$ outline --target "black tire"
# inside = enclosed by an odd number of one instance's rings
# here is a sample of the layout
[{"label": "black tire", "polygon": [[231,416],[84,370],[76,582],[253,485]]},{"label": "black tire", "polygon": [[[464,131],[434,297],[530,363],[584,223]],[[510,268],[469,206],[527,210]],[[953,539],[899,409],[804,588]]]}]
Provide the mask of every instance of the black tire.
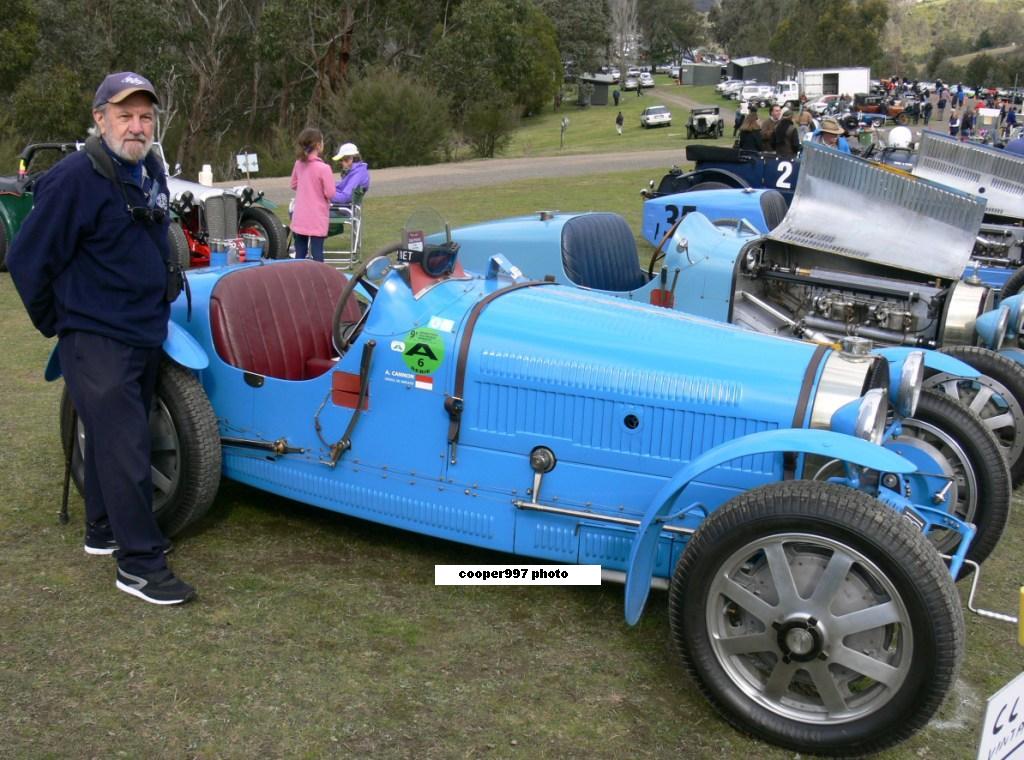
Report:
[{"label": "black tire", "polygon": [[239,222],[239,235],[246,233],[257,234],[266,242],[265,251],[265,257],[279,259],[287,258],[288,254],[287,245],[287,233],[282,223],[271,210],[261,206],[250,206],[242,209]]},{"label": "black tire", "polygon": [[[867,755],[901,742],[924,726],[942,703],[956,679],[964,643],[964,624],[956,589],[942,560],[920,531],[868,495],[833,484],[795,481],[771,484],[742,494],[711,514],[694,535],[675,570],[670,592],[670,628],[685,665],[713,706],[735,727],[794,751],[835,756]],[[818,581],[836,570],[831,586]]]},{"label": "black tire", "polygon": [[901,113],[893,119],[897,124],[901,125],[905,125],[909,123],[909,118],[905,113]]},{"label": "black tire", "polygon": [[6,229],[2,221],[0,221],[0,272],[7,271],[6,258],[8,247],[8,239]]},{"label": "black tire", "polygon": [[688,127],[687,130],[687,139],[691,140],[695,139],[695,131],[692,127]]},{"label": "black tire", "polygon": [[[902,421],[903,433],[895,439],[898,444],[919,441],[940,450],[956,474],[957,497],[948,511],[963,520],[975,524],[977,532],[967,554],[968,558],[980,564],[988,557],[1000,540],[1008,520],[1012,496],[1010,473],[995,438],[978,417],[952,399],[934,390],[927,390],[922,392],[914,417]],[[928,537],[940,552],[950,554],[959,542],[959,536],[953,532],[935,530]],[[969,574],[971,568],[965,567],[960,577]]]},{"label": "black tire", "polygon": [[1015,271],[1007,280],[1000,292],[1000,297],[1004,299],[1019,293],[1024,285],[1024,265]]},{"label": "black tire", "polygon": [[[191,372],[169,361],[164,361],[161,366],[154,406],[150,414],[150,426],[154,447],[152,452],[154,483],[153,509],[160,527],[169,538],[203,517],[212,504],[219,485],[221,470],[221,451],[218,425],[216,417],[201,385]],[[79,493],[83,492],[85,430],[79,417],[74,437],[72,456],[72,478]],[[66,457],[73,407],[66,386],[60,403],[60,433]]]},{"label": "black tire", "polygon": [[976,413],[994,435],[1009,466],[1014,487],[1019,485],[1024,477],[1024,369],[1015,362],[986,348],[974,346],[949,346],[941,348],[942,352],[961,360],[978,370],[982,374],[977,383],[962,378],[958,380],[947,375],[933,375],[926,378],[925,387],[933,387],[953,397]]},{"label": "black tire", "polygon": [[187,270],[191,267],[191,255],[187,238],[184,231],[178,222],[172,221],[168,229],[168,242],[172,259],[177,262],[182,269]]}]

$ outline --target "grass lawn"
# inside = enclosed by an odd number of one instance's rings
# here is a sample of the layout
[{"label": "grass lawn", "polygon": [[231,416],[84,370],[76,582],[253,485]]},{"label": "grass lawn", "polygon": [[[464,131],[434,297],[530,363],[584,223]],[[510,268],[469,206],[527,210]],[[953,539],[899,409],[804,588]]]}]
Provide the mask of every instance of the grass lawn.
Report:
[{"label": "grass lawn", "polygon": [[[713,87],[678,86],[667,76],[655,76],[656,87],[644,90],[639,98],[633,91],[623,92],[618,109],[613,105],[610,94],[608,106],[577,107],[574,98],[566,97],[560,110],[555,111],[550,104],[538,115],[524,119],[501,157],[508,157],[668,149],[679,147],[684,138],[689,109],[675,103],[662,95],[681,95],[708,104],[720,104],[727,125],[731,125],[733,107],[714,93]],[[640,127],[640,115],[645,107],[664,104],[672,113],[672,126],[647,129]],[[623,135],[618,135],[615,128],[615,116],[620,109],[625,119]],[[570,120],[564,138],[564,145],[560,145],[561,120],[564,116]],[[730,138],[714,143],[731,144]]]},{"label": "grass lawn", "polygon": [[[179,609],[154,608],[114,590],[111,559],[85,556],[81,549],[82,500],[73,495],[71,526],[57,525],[62,467],[56,427],[60,384],[45,384],[41,375],[51,344],[32,330],[7,274],[0,274],[0,318],[5,326],[0,426],[5,444],[0,457],[0,732],[3,757],[250,758],[386,757],[793,758],[746,737],[718,718],[683,672],[669,639],[665,593],[655,592],[639,627],[623,624],[621,587],[458,588],[433,586],[434,564],[504,562],[506,557],[355,520],[225,482],[208,517],[176,542],[172,565],[201,591],[199,601]],[[392,242],[412,208],[432,205],[456,224],[544,208],[618,210],[638,228],[643,171],[542,183],[520,182],[419,196],[367,199],[367,249]],[[956,691],[929,728],[886,758],[973,757],[984,699],[1023,668],[1024,658],[1011,627],[967,616],[967,654]],[[1010,612],[1015,605],[1024,545],[1024,524],[1018,504],[1002,544],[987,565],[982,603]]]}]

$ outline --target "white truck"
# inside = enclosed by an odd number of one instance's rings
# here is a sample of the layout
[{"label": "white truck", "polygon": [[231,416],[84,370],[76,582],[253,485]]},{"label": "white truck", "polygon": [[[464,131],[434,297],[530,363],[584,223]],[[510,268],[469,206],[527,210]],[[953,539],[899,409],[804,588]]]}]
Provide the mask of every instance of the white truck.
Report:
[{"label": "white truck", "polygon": [[843,94],[852,95],[856,93],[870,93],[870,69],[865,67],[849,67],[851,68],[809,69],[798,71],[797,80],[800,95],[804,96],[808,100],[814,100],[823,95],[834,94],[839,95]]}]

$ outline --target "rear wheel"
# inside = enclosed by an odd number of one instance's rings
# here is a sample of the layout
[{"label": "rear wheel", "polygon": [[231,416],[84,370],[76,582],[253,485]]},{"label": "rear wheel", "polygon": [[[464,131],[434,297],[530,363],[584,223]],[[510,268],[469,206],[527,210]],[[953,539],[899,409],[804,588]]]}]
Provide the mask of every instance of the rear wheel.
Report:
[{"label": "rear wheel", "polygon": [[1017,363],[986,348],[973,346],[952,346],[941,348],[942,352],[960,359],[980,372],[982,377],[972,379],[941,373],[927,377],[924,385],[950,396],[979,416],[984,424],[995,436],[1004,457],[1009,465],[1014,485],[1019,484],[1024,476],[1024,370]]},{"label": "rear wheel", "polygon": [[[948,493],[950,499],[947,512],[976,526],[977,532],[966,557],[979,563],[983,562],[999,542],[1008,519],[1012,494],[1010,476],[1005,460],[1000,456],[997,442],[978,417],[951,399],[934,391],[923,391],[914,417],[902,421],[903,432],[894,441],[895,445],[924,446],[937,453],[951,470],[953,485]],[[951,553],[959,542],[959,535],[952,531],[934,530],[928,535],[941,553]]]},{"label": "rear wheel", "polygon": [[[203,389],[192,373],[166,360],[162,365],[150,418],[152,477],[154,490],[153,509],[160,527],[167,536],[172,536],[203,516],[212,504],[219,485],[221,468],[221,450],[217,420]],[[60,411],[61,439],[66,450],[74,419],[75,427],[72,446],[72,477],[78,492],[83,493],[85,438],[87,432],[79,417],[73,414],[73,405],[65,386],[61,400]]]},{"label": "rear wheel", "polygon": [[184,231],[178,222],[172,221],[168,229],[168,242],[172,259],[177,262],[182,269],[186,270],[190,268],[191,264],[191,254],[187,238]]},{"label": "rear wheel", "polygon": [[287,234],[282,223],[271,210],[261,206],[250,206],[242,209],[239,222],[239,234],[254,234],[259,236],[264,245],[264,255],[268,258],[281,259],[287,257]]},{"label": "rear wheel", "polygon": [[924,726],[942,703],[954,683],[963,651],[964,627],[956,589],[942,560],[923,535],[895,513],[865,494],[836,485],[801,481],[772,484],[744,493],[711,514],[694,535],[675,570],[670,593],[670,626],[684,663],[710,701],[730,723],[761,738],[796,751],[839,756],[870,754],[902,741]]}]

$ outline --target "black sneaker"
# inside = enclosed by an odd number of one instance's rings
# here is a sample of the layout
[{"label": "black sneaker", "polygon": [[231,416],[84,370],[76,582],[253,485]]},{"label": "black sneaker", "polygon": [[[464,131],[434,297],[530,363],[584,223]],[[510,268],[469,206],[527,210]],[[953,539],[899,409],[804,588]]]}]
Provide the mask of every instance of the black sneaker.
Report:
[{"label": "black sneaker", "polygon": [[196,593],[194,588],[177,578],[169,568],[152,573],[135,575],[127,572],[118,567],[116,573],[116,588],[153,604],[165,605],[180,604],[195,598]]},{"label": "black sneaker", "polygon": [[84,550],[86,554],[93,555],[111,555],[118,549],[118,545],[115,539],[111,537],[103,537],[87,532],[84,541]]}]

